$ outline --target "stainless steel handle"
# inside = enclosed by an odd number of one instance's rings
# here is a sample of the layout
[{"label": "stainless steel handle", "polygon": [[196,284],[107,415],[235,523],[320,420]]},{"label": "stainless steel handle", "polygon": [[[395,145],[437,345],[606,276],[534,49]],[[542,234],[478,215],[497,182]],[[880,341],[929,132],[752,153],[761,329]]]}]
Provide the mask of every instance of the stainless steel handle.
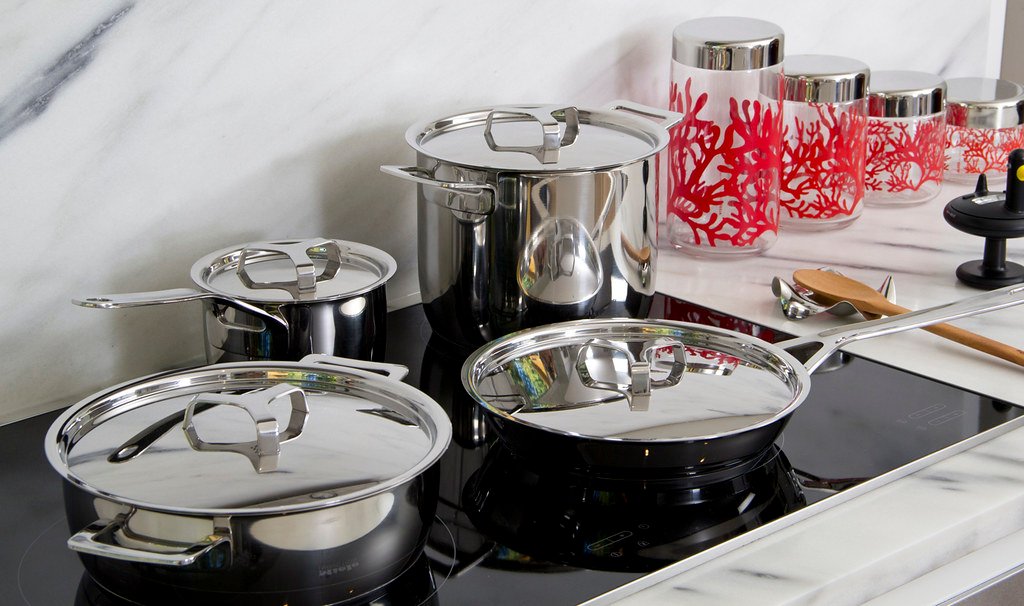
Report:
[{"label": "stainless steel handle", "polygon": [[479,216],[486,216],[492,213],[497,192],[495,187],[488,183],[447,181],[436,179],[427,171],[418,167],[407,167],[391,165],[380,165],[381,172],[421,185],[439,188],[447,191],[450,195],[443,201],[434,201],[439,205],[451,211]]},{"label": "stainless steel handle", "polygon": [[99,295],[72,299],[72,303],[81,307],[101,309],[116,309],[178,303],[204,299],[211,299],[251,314],[271,323],[278,325],[287,330],[289,326],[286,319],[262,308],[249,303],[208,292],[189,288],[181,288],[156,291]]},{"label": "stainless steel handle", "polygon": [[[298,387],[284,382],[273,387],[237,395],[217,393],[205,393],[195,396],[186,407],[182,428],[191,447],[197,451],[235,452],[248,458],[258,474],[277,470],[281,450],[280,445],[300,435],[308,416],[308,408],[304,392]],[[208,407],[212,405],[228,405],[238,407],[246,411],[255,423],[257,434],[256,440],[245,442],[208,442],[199,437],[193,419],[196,407]],[[284,397],[290,398],[292,409],[287,428],[281,432],[275,416],[269,406],[276,400]]]},{"label": "stainless steel handle", "polygon": [[616,100],[609,103],[604,109],[615,111],[626,111],[630,113],[637,114],[656,121],[663,128],[668,129],[678,124],[683,120],[684,116],[679,113],[663,109],[647,106],[627,100]]},{"label": "stainless steel handle", "polygon": [[403,365],[383,363],[332,356],[324,354],[311,354],[301,358],[300,363],[319,364],[349,368],[360,370],[366,370],[377,373],[396,380],[401,380],[408,375],[409,369]]},{"label": "stainless steel handle", "polygon": [[[261,245],[257,247],[245,247],[240,254],[236,271],[241,282],[250,289],[277,289],[286,291],[296,298],[307,298],[315,294],[317,283],[333,279],[341,268],[343,252],[342,248],[336,241],[323,238],[303,241],[275,242]],[[280,255],[286,256],[294,265],[297,279],[286,281],[260,282],[252,279],[248,273],[247,262],[251,256]],[[313,261],[313,256],[322,256],[327,260],[324,268],[318,275]],[[310,255],[311,251],[318,254]]]},{"label": "stainless steel handle", "polygon": [[[672,386],[678,383],[686,370],[686,358],[685,349],[681,343],[666,339],[658,339],[643,343],[639,361],[626,346],[603,339],[592,339],[583,345],[577,353],[576,368],[582,384],[590,388],[612,390],[623,394],[631,411],[648,411],[652,389]],[[586,354],[591,347],[608,349],[625,354],[629,363],[629,383],[616,383],[594,379],[587,366]],[[673,350],[673,365],[667,377],[659,380],[651,379],[651,369],[654,358],[658,350],[669,347]]]},{"label": "stainless steel handle", "polygon": [[[530,154],[543,164],[553,164],[558,162],[560,149],[574,143],[579,133],[579,122],[578,109],[574,107],[547,106],[538,108],[526,107],[501,107],[493,109],[488,113],[485,124],[484,137],[491,150],[501,152],[516,152]],[[492,133],[492,126],[495,118],[502,121],[512,118],[524,118],[536,120],[542,127],[542,143],[538,146],[503,146],[497,144]],[[557,115],[562,115],[565,123],[565,132],[561,134]]]},{"label": "stainless steel handle", "polygon": [[778,344],[803,362],[809,372],[813,372],[833,352],[853,342],[955,320],[960,318],[998,310],[1024,303],[1024,285],[1014,285],[958,301],[868,322],[827,330],[815,335],[789,340]]},{"label": "stainless steel handle", "polygon": [[[113,538],[115,532],[125,529],[128,516],[119,516],[110,522],[98,521],[71,536],[66,543],[72,551],[118,560],[174,567],[191,566],[219,546],[230,545],[230,532],[225,529],[210,535],[205,540],[192,544],[179,544],[167,543],[132,535],[133,543],[147,545],[150,549],[124,546],[116,543]],[[224,549],[224,558],[208,568],[226,568],[230,560],[230,549]]]}]

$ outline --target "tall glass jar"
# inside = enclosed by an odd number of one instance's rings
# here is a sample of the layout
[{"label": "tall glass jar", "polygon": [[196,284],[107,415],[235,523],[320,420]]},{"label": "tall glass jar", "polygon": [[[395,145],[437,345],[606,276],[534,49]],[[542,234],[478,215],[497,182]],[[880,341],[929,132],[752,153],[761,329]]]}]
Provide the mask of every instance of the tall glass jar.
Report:
[{"label": "tall glass jar", "polygon": [[780,191],[781,221],[784,229],[818,230],[845,227],[861,214],[864,191],[864,178],[866,130],[866,99],[870,70],[866,64],[850,58],[826,55],[795,55],[786,59],[784,70],[784,124],[782,134],[782,165]]},{"label": "tall glass jar", "polygon": [[761,253],[775,243],[778,234],[781,113],[781,75],[784,36],[781,27],[765,21],[738,17],[711,17],[684,22],[674,29],[670,108],[684,115],[683,121],[671,131],[669,150],[669,200],[667,212],[670,242],[677,248],[696,255],[737,256]]},{"label": "tall glass jar", "polygon": [[1024,86],[1005,80],[982,78],[954,78],[947,80],[947,112],[945,180],[956,183],[974,184],[979,174],[985,174],[990,185],[1002,186],[1005,182],[1005,174],[1008,153],[1014,149],[1024,147]]},{"label": "tall glass jar", "polygon": [[940,77],[929,73],[906,71],[879,71],[872,74],[868,105],[868,147],[865,184],[866,188],[865,204],[872,206],[901,206],[923,203],[935,197],[941,189],[944,168],[945,128],[944,98],[946,91],[945,81]]}]

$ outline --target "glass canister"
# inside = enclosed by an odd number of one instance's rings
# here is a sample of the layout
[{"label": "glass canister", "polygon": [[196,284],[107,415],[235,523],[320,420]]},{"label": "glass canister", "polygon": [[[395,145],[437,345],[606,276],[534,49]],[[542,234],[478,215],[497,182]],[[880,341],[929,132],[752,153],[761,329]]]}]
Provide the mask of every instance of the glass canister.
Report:
[{"label": "glass canister", "polygon": [[982,78],[954,78],[947,80],[946,107],[947,111],[945,179],[953,183],[974,184],[979,174],[985,174],[990,185],[1004,185],[1008,152],[1024,146],[1024,86],[1005,80]]},{"label": "glass canister", "polygon": [[870,69],[866,64],[850,58],[826,55],[795,55],[786,59],[784,70],[784,124],[782,134],[782,165],[780,189],[781,222],[784,228],[810,230],[839,228],[847,225],[861,214],[864,192],[864,177],[867,113],[866,100]]},{"label": "glass canister", "polygon": [[929,73],[908,71],[879,71],[872,74],[868,102],[867,160],[865,178],[865,204],[872,206],[897,206],[923,203],[935,197],[940,190],[943,178],[946,126],[944,108],[946,85],[941,77]]},{"label": "glass canister", "polygon": [[721,256],[758,254],[773,245],[778,235],[778,197],[782,119],[781,112],[781,75],[784,36],[781,27],[766,21],[737,17],[713,17],[686,21],[674,29],[670,108],[684,115],[683,121],[671,131],[669,147],[669,201],[667,209],[670,243],[680,249],[695,255]]}]

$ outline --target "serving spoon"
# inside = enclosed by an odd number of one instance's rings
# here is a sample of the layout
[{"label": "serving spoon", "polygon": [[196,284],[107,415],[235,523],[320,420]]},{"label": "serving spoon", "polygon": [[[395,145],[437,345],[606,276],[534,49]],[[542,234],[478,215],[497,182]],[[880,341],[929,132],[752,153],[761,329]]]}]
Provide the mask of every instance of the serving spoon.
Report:
[{"label": "serving spoon", "polygon": [[[883,295],[865,284],[843,275],[822,270],[802,269],[794,272],[793,279],[799,285],[812,291],[819,300],[829,302],[847,301],[863,314],[873,314],[888,316],[903,314],[912,311],[889,301]],[[1016,364],[1024,366],[1024,351],[966,330],[946,324],[937,324],[923,328],[937,335]]]}]

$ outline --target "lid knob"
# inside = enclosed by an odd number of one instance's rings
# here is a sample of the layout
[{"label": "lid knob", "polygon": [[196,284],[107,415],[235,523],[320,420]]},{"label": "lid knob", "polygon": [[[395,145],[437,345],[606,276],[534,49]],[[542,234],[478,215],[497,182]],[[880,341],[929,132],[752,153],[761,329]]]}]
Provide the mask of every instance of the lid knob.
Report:
[{"label": "lid knob", "polygon": [[[317,283],[333,279],[341,268],[343,252],[340,246],[336,241],[322,238],[288,243],[262,243],[257,246],[245,247],[240,254],[236,271],[239,279],[249,289],[278,289],[287,291],[297,298],[306,298],[315,294]],[[288,281],[270,281],[262,282],[252,279],[246,265],[248,258],[261,255],[284,255],[295,265],[296,279]],[[317,275],[313,257],[326,258],[326,264],[323,270]]]},{"label": "lid knob", "polygon": [[[581,381],[585,386],[596,389],[604,389],[619,392],[626,398],[630,411],[648,411],[652,389],[672,386],[678,384],[686,370],[686,360],[685,349],[682,343],[669,339],[658,339],[642,343],[639,359],[624,345],[603,339],[592,339],[580,347],[577,357],[576,368]],[[608,349],[625,355],[629,363],[629,383],[619,383],[595,379],[588,366],[588,359],[593,357],[592,348]],[[662,379],[651,379],[651,372],[658,350],[671,348],[673,359],[668,376]]]}]

